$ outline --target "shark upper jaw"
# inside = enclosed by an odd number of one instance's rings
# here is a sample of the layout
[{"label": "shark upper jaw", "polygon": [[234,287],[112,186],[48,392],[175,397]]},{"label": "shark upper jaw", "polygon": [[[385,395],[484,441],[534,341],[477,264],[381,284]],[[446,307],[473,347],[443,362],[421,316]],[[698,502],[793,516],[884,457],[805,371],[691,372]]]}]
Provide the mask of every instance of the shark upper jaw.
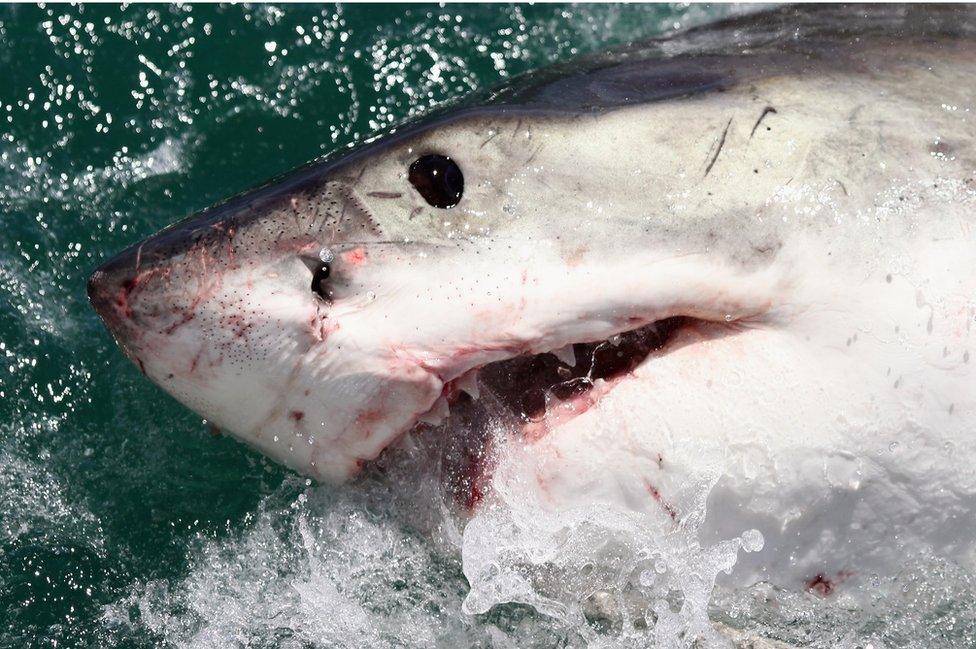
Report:
[{"label": "shark upper jaw", "polygon": [[[490,394],[489,400],[501,407],[495,412],[529,439],[542,436],[595,404],[618,383],[626,380],[638,366],[667,351],[690,330],[710,336],[727,334],[746,323],[763,318],[772,304],[777,282],[769,269],[747,272],[702,256],[647,255],[620,261],[596,254],[568,265],[562,256],[538,254],[530,261],[491,261],[452,281],[450,294],[478,296],[478,289],[469,277],[487,278],[490,307],[471,309],[471,302],[434,299],[413,309],[427,313],[425,321],[413,323],[394,314],[369,317],[398,325],[384,331],[396,367],[419,367],[441,386],[428,403],[413,409],[408,422],[404,417],[391,433],[394,438],[419,425],[438,426],[453,413],[457,419],[466,402]],[[411,329],[424,332],[422,337],[407,341],[401,337]],[[362,320],[348,329],[365,331],[368,323]],[[392,296],[380,296],[376,303],[396,301]]]},{"label": "shark upper jaw", "polygon": [[[549,428],[567,420],[591,407],[618,382],[624,379],[651,356],[662,353],[682,329],[705,325],[704,321],[682,316],[673,316],[613,335],[601,340],[589,340],[566,344],[558,348],[516,355],[474,366],[456,378],[445,381],[441,396],[430,409],[419,416],[418,422],[439,426],[450,414],[450,409],[465,397],[476,402],[484,393],[520,422],[525,438],[532,439],[544,435]],[[532,347],[538,349],[544,342],[540,341]],[[729,328],[733,325],[722,323]]]},{"label": "shark upper jaw", "polygon": [[623,381],[635,380],[638,368],[677,347],[733,333],[741,326],[737,323],[711,322],[683,316],[673,316],[596,341],[578,342],[545,352],[521,355],[480,365],[444,384],[443,393],[432,408],[420,416],[410,430],[418,434],[432,433],[451,437],[442,480],[458,505],[469,511],[474,510],[487,492],[493,460],[492,447],[500,436],[531,444],[552,433],[581,414],[600,407],[601,400]]}]

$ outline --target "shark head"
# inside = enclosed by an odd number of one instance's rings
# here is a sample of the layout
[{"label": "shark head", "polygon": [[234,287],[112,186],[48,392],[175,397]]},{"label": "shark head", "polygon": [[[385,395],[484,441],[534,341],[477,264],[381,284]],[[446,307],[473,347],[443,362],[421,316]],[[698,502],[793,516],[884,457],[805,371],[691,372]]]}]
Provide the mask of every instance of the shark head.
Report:
[{"label": "shark head", "polygon": [[[673,125],[689,107],[662,102],[634,141],[627,111],[603,114],[472,109],[456,112],[360,149],[340,159],[317,163],[173,226],[122,253],[95,271],[88,285],[91,302],[129,357],[148,377],[206,419],[288,465],[322,479],[343,480],[418,422],[438,420],[456,401],[460,386],[476,393],[479,380],[510,405],[512,414],[537,433],[549,425],[546,412],[564,417],[586,406],[686,327],[711,324],[716,335],[769,309],[773,278],[751,249],[768,244],[738,230],[734,237],[717,237],[710,220],[688,216],[685,178],[702,179],[717,138],[729,136],[725,122],[702,122],[686,153],[674,143]],[[722,211],[744,207],[717,188],[700,196]],[[715,82],[689,74],[692,91]]]}]

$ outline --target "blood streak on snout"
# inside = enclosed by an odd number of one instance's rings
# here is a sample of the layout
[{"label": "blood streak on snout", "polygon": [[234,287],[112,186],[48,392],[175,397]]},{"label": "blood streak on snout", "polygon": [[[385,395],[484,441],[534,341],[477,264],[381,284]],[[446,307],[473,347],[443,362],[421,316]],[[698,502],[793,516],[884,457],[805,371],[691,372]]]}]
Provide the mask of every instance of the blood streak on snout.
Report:
[{"label": "blood streak on snout", "polygon": [[232,314],[227,317],[227,325],[237,338],[243,338],[254,325],[254,323],[248,320],[241,314]]},{"label": "blood streak on snout", "polygon": [[168,276],[170,272],[170,268],[156,267],[138,272],[135,276],[130,279],[123,281],[116,296],[115,303],[120,314],[127,319],[132,319],[134,314],[131,305],[131,301],[135,293],[140,290],[153,278],[157,276]]},{"label": "blood streak on snout", "polygon": [[233,240],[236,234],[236,227],[232,224],[225,224],[218,222],[212,225],[212,229],[223,234],[223,243],[225,244],[226,258],[230,266],[235,265],[236,259],[236,249],[233,243]]},{"label": "blood streak on snout", "polygon": [[201,284],[188,305],[175,307],[173,313],[178,314],[178,319],[165,328],[162,332],[167,335],[172,335],[176,330],[194,320],[196,316],[199,305],[213,296],[222,284],[218,273],[216,278]]},{"label": "blood streak on snout", "polygon": [[194,373],[199,365],[200,360],[203,353],[203,349],[200,349],[194,356],[191,360],[190,366],[189,370],[190,374]]},{"label": "blood streak on snout", "polygon": [[382,422],[385,417],[384,412],[378,408],[373,408],[362,411],[356,416],[355,423],[356,428],[360,432],[364,439],[371,437],[377,424]]}]

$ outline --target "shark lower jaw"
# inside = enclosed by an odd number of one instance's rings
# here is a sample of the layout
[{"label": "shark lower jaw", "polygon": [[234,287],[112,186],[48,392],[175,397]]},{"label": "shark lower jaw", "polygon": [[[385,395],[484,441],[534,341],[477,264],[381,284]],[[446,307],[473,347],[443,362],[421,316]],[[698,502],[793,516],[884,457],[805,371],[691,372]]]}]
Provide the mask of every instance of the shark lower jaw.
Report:
[{"label": "shark lower jaw", "polygon": [[443,480],[448,492],[463,509],[473,511],[489,490],[495,442],[502,438],[530,444],[558,432],[561,427],[584,413],[598,409],[603,398],[624,382],[637,381],[640,368],[675,349],[734,334],[742,325],[735,322],[718,322],[686,316],[672,316],[595,341],[579,342],[541,353],[520,355],[480,365],[444,385],[442,397],[409,428],[414,435],[435,435],[443,437]]}]

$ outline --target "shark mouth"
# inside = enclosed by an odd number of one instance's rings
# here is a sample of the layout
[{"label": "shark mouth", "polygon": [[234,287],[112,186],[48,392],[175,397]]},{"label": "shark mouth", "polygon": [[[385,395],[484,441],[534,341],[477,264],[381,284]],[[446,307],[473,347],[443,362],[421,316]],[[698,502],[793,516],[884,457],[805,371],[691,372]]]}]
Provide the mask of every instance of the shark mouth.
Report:
[{"label": "shark mouth", "polygon": [[444,386],[444,397],[432,411],[423,417],[415,430],[440,436],[444,444],[441,458],[442,476],[448,491],[458,504],[469,510],[477,506],[487,492],[491,473],[493,442],[500,435],[509,435],[530,443],[542,438],[561,425],[592,408],[616,385],[625,379],[652,354],[664,352],[678,332],[700,321],[684,316],[675,316],[595,342],[577,343],[545,353],[520,356],[487,364]]}]

